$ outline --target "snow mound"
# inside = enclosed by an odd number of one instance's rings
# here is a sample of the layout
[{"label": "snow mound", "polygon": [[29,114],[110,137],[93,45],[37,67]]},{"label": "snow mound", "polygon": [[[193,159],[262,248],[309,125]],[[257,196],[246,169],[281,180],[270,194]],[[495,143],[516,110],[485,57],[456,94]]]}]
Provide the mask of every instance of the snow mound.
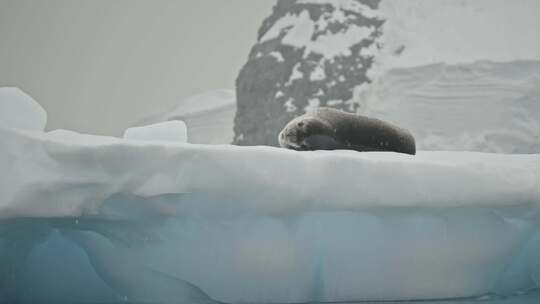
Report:
[{"label": "snow mound", "polygon": [[[5,147],[0,152],[0,165],[11,177],[0,181],[0,216],[3,222],[0,238],[0,265],[14,265],[1,282],[16,282],[15,286],[40,286],[31,290],[18,290],[7,284],[0,286],[20,301],[68,301],[73,295],[70,291],[45,293],[47,282],[78,286],[85,301],[175,301],[179,299],[192,303],[228,302],[279,303],[367,300],[424,299],[478,296],[491,293],[510,294],[539,287],[540,217],[540,155],[509,155],[463,152],[420,152],[415,156],[392,153],[359,153],[351,151],[300,152],[269,147],[214,146],[167,142],[147,142],[110,138],[86,140],[86,136],[63,132],[37,133],[0,128],[0,139]],[[59,272],[51,266],[65,261],[70,261],[68,272]]]},{"label": "snow mound", "polygon": [[187,131],[190,142],[195,143],[220,144],[231,143],[233,136],[233,122],[236,109],[236,99],[234,91],[222,89],[208,92],[193,96],[181,101],[173,107],[165,111],[153,114],[141,120],[137,125],[145,125],[174,120],[182,120],[187,126]]},{"label": "snow mound", "polygon": [[393,69],[370,85],[365,87],[359,96],[360,104],[360,113],[393,122],[410,130],[417,140],[418,148],[422,150],[461,150],[506,153],[540,153],[540,61],[520,61],[501,63],[481,61],[470,64],[449,65],[437,64],[411,68]]},{"label": "snow mound", "polygon": [[184,122],[176,120],[168,121],[141,127],[136,127],[128,128],[125,132],[123,137],[126,139],[137,140],[163,141],[182,142],[187,142],[187,128]]},{"label": "snow mound", "polygon": [[7,128],[14,128],[30,130],[43,131],[45,128],[47,117],[45,110],[35,101],[29,96],[17,88],[9,87],[2,87],[0,90],[0,127]]}]

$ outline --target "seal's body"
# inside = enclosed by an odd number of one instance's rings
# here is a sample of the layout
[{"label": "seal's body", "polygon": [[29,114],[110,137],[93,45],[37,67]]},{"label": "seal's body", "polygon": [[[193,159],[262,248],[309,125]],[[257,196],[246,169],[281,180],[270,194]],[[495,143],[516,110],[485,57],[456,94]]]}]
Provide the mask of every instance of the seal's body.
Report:
[{"label": "seal's body", "polygon": [[344,149],[360,151],[390,151],[415,155],[416,150],[414,138],[409,131],[378,119],[361,116],[329,108],[320,107],[317,111],[305,114],[290,121],[279,134],[279,142],[282,147],[301,151],[312,150],[331,150]]}]

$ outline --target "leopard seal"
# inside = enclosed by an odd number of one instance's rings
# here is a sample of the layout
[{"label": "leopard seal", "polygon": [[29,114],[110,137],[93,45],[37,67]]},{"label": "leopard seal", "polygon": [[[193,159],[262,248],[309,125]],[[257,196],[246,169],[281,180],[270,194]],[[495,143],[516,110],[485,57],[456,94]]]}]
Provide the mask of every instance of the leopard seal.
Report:
[{"label": "leopard seal", "polygon": [[291,120],[279,134],[278,139],[281,147],[300,151],[319,150],[334,150],[343,149],[361,151],[389,151],[414,155],[416,151],[415,140],[412,134],[407,130],[378,119],[354,114],[330,108],[321,107],[315,111],[307,113]]}]

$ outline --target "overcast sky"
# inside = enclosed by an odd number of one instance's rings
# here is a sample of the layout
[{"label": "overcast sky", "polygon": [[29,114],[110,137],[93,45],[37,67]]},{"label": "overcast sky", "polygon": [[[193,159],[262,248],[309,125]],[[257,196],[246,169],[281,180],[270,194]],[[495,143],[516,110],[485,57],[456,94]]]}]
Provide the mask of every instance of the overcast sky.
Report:
[{"label": "overcast sky", "polygon": [[[48,129],[64,128],[86,133],[120,135],[124,129],[148,114],[168,108],[188,96],[219,88],[234,89],[234,83],[239,70],[246,61],[251,46],[255,43],[257,31],[263,19],[270,15],[275,0],[34,0],[0,0],[0,86],[17,86],[35,98],[48,112]],[[378,60],[389,66],[413,66],[437,62],[458,63],[479,60],[506,61],[520,59],[540,59],[540,0],[384,0],[380,8],[387,19],[385,26],[385,44],[394,46],[405,45],[405,50],[400,57]]]},{"label": "overcast sky", "polygon": [[246,60],[262,20],[270,14],[275,0],[222,0],[168,1],[100,0],[96,1],[50,0],[0,0],[0,86],[18,86],[37,100],[48,112],[48,129],[62,128],[97,134],[120,135],[124,128],[148,113],[164,109],[185,97],[212,89],[233,88],[237,73]]}]

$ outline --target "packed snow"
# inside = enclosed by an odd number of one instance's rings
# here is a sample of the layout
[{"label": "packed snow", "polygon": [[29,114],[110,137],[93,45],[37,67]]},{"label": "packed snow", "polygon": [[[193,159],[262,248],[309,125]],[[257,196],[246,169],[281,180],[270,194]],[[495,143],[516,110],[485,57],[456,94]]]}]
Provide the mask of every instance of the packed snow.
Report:
[{"label": "packed snow", "polygon": [[[177,141],[147,141],[79,134],[65,130],[46,132],[3,125],[0,129],[0,166],[9,178],[0,179],[0,300],[26,302],[109,302],[113,301],[211,303],[221,302],[282,303],[382,300],[430,299],[511,295],[540,287],[540,154],[519,155],[464,152],[419,152],[417,156],[379,152],[327,151],[301,152],[270,147],[248,147],[188,144]],[[21,111],[14,106],[12,114],[31,117],[37,112]]]},{"label": "packed snow", "polygon": [[503,153],[540,153],[540,61],[519,61],[500,63],[488,61],[479,61],[471,64],[448,65],[443,63],[411,68],[394,69],[378,78],[369,86],[364,86],[358,94],[357,99],[360,104],[360,113],[393,122],[408,129],[415,135],[418,147],[423,150],[440,150],[477,151]]},{"label": "packed snow", "polygon": [[385,57],[380,62],[389,68],[396,67],[409,67],[444,62],[448,64],[458,64],[480,60],[503,61],[528,60],[540,60],[540,41],[538,37],[540,2],[535,0],[479,0],[469,1],[439,0],[435,1],[427,0],[382,0],[379,10],[386,20],[383,31],[383,43],[388,51],[392,52],[404,47],[402,54],[392,60],[392,56]]}]

